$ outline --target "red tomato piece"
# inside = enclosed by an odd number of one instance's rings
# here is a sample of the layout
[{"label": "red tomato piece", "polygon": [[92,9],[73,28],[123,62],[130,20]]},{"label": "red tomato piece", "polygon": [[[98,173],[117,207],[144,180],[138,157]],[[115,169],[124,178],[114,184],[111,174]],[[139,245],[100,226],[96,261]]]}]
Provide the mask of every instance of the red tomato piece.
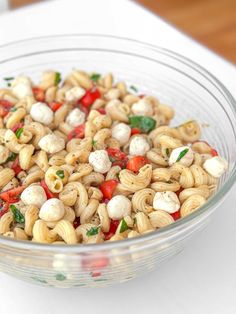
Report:
[{"label": "red tomato piece", "polygon": [[80,139],[84,138],[85,130],[85,124],[81,124],[83,125],[79,125],[79,126],[74,128],[68,135],[68,140],[70,140],[74,138],[80,138]]},{"label": "red tomato piece", "polygon": [[181,210],[178,211],[174,213],[170,214],[174,219],[175,221],[181,218],[180,211]]},{"label": "red tomato piece", "polygon": [[138,172],[144,165],[149,164],[149,160],[146,158],[142,156],[136,156],[132,158],[131,157],[127,163],[126,169],[130,170],[134,172]]},{"label": "red tomato piece", "polygon": [[34,87],[32,88],[35,99],[40,102],[44,102],[45,100],[45,94],[44,90],[38,87]]},{"label": "red tomato piece", "polygon": [[8,212],[9,208],[9,204],[7,203],[2,206],[0,206],[0,218],[6,213]]},{"label": "red tomato piece", "polygon": [[184,189],[182,187],[177,191],[175,192],[178,197],[179,197],[179,195]]},{"label": "red tomato piece", "polygon": [[82,259],[82,265],[83,269],[94,271],[96,274],[97,272],[97,270],[104,268],[109,265],[109,260],[107,257],[99,255],[98,256],[92,255],[91,256],[87,255],[89,256],[84,256]]},{"label": "red tomato piece", "polygon": [[17,176],[22,170],[22,169],[19,164],[19,158],[16,158],[11,167],[14,171]]},{"label": "red tomato piece", "polygon": [[75,229],[80,226],[81,222],[80,224],[80,217],[76,217],[75,221],[74,219],[73,225]]},{"label": "red tomato piece", "polygon": [[213,148],[211,148],[211,155],[214,157],[219,155],[217,151],[218,150],[216,150]]},{"label": "red tomato piece", "polygon": [[109,240],[115,233],[117,229],[120,222],[119,220],[111,220],[110,227],[109,231],[105,233],[104,232],[105,240]]},{"label": "red tomato piece", "polygon": [[100,98],[101,96],[100,92],[99,91],[96,87],[92,87],[94,88],[87,90],[84,96],[80,99],[79,103],[83,106],[87,108],[91,106],[95,101],[95,100]]},{"label": "red tomato piece", "polygon": [[105,109],[103,108],[98,108],[100,109],[96,109],[99,113],[105,115],[106,113]]},{"label": "red tomato piece", "polygon": [[58,194],[54,193],[51,192],[48,187],[45,181],[43,180],[42,179],[41,183],[40,183],[44,190],[46,194],[48,200],[49,199],[54,198],[58,198]]},{"label": "red tomato piece", "polygon": [[118,149],[114,148],[108,148],[107,150],[109,157],[110,161],[111,161],[113,166],[117,165],[121,167],[121,168],[125,168],[127,163],[128,159],[125,153],[124,153]]},{"label": "red tomato piece", "polygon": [[12,131],[15,132],[19,129],[23,127],[25,125],[23,124],[25,123],[22,122],[18,123],[11,128]]},{"label": "red tomato piece", "polygon": [[61,104],[63,103],[54,101],[52,102],[51,102],[48,104],[52,111],[55,112],[63,105]]},{"label": "red tomato piece", "polygon": [[6,100],[0,100],[0,117],[5,117],[9,112],[13,106],[14,105],[10,102]]},{"label": "red tomato piece", "polygon": [[143,99],[142,98],[146,97],[146,95],[145,94],[141,94],[140,93],[139,98]]},{"label": "red tomato piece", "polygon": [[23,191],[25,188],[25,186],[19,186],[19,187],[8,190],[1,193],[0,194],[0,198],[4,201],[8,203],[14,203],[18,201],[19,201],[20,195]]},{"label": "red tomato piece", "polygon": [[118,183],[118,181],[116,180],[106,180],[108,181],[104,181],[100,186],[100,189],[103,194],[104,198],[107,199],[111,199],[113,195],[115,189]]},{"label": "red tomato piece", "polygon": [[131,135],[140,134],[141,133],[140,129],[136,128],[132,128],[131,131]]}]

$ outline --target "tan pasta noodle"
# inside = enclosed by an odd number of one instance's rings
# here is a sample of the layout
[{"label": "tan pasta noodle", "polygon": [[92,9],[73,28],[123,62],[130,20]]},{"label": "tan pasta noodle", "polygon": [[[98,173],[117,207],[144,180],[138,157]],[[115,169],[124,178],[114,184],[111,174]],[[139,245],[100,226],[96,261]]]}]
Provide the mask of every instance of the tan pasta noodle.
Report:
[{"label": "tan pasta noodle", "polygon": [[22,120],[26,114],[26,110],[23,108],[18,108],[16,111],[11,113],[7,120],[6,125],[7,129],[11,129],[12,128]]},{"label": "tan pasta noodle", "polygon": [[25,210],[25,225],[24,230],[27,236],[33,236],[33,227],[36,221],[38,220],[39,210],[36,206],[32,205],[30,205],[27,208],[26,212]]},{"label": "tan pasta noodle", "polygon": [[192,165],[191,167],[190,165],[190,169],[194,178],[194,186],[199,187],[197,186],[203,185],[207,185],[208,181],[208,175],[201,166],[196,165]]},{"label": "tan pasta noodle", "polygon": [[51,243],[57,240],[58,237],[56,233],[48,228],[46,222],[42,220],[37,220],[34,225],[33,228],[33,240],[36,241],[40,243]]},{"label": "tan pasta noodle", "polygon": [[27,186],[33,183],[41,181],[44,177],[44,171],[43,171],[40,169],[38,169],[33,172],[29,173],[24,179],[23,177],[22,183]]},{"label": "tan pasta noodle", "polygon": [[150,231],[154,229],[151,224],[150,220],[149,219],[146,215],[146,214],[142,212],[138,212],[135,216],[136,220],[136,224],[137,226],[138,232],[142,234],[143,233],[147,231]]},{"label": "tan pasta noodle", "polygon": [[170,191],[175,192],[179,190],[181,186],[180,186],[179,182],[175,181],[171,181],[170,183],[166,182],[155,182],[151,184],[151,188],[157,192],[161,192]]},{"label": "tan pasta noodle", "polygon": [[153,170],[152,175],[152,181],[169,181],[172,175],[171,171],[169,170],[171,169],[163,168],[157,168]]},{"label": "tan pasta noodle", "polygon": [[15,134],[12,130],[10,130],[10,129],[6,131],[4,135],[4,142],[6,147],[11,151],[15,153],[19,153],[19,152],[25,145],[26,144],[21,144],[19,143],[17,138]]},{"label": "tan pasta noodle", "polygon": [[141,189],[142,189],[146,188],[149,184],[151,180],[152,173],[152,169],[151,165],[147,164],[140,169],[138,174],[137,175],[132,172],[133,171],[126,170],[122,170],[119,175],[119,178],[122,185],[129,190],[133,192],[135,192]]},{"label": "tan pasta noodle", "polygon": [[89,185],[95,186],[95,187],[100,185],[104,180],[104,176],[102,174],[94,172],[91,172],[91,173],[87,175],[82,178],[82,183],[86,186],[91,186]]},{"label": "tan pasta noodle", "polygon": [[88,234],[87,236],[88,229],[89,231],[92,227],[93,228],[97,226],[90,223],[86,223],[88,224],[79,225],[81,226],[77,227],[75,231],[77,236],[78,241],[83,243],[87,243],[88,239]]},{"label": "tan pasta noodle", "polygon": [[168,165],[168,163],[166,159],[159,154],[156,150],[157,149],[150,149],[152,150],[148,151],[146,155],[149,160],[155,164],[159,165],[160,166],[167,167]]},{"label": "tan pasta noodle", "polygon": [[119,172],[121,171],[121,167],[119,166],[114,166],[112,167],[111,167],[106,176],[106,180],[117,180]]},{"label": "tan pasta noodle", "polygon": [[132,198],[132,205],[135,212],[141,211],[147,214],[153,211],[153,206],[152,206],[155,193],[156,192],[151,189],[148,188],[140,190],[136,192],[135,192]]},{"label": "tan pasta noodle", "polygon": [[8,212],[6,213],[1,217],[0,222],[0,235],[5,234],[5,233],[10,231],[10,228],[13,221],[13,216],[11,212]]},{"label": "tan pasta noodle", "polygon": [[181,206],[180,213],[182,218],[190,214],[195,211],[200,207],[206,202],[206,200],[203,196],[199,195],[196,195],[198,194],[190,196],[187,200],[185,200]]},{"label": "tan pasta noodle", "polygon": [[3,168],[5,169],[0,170],[0,189],[1,189],[6,185],[14,178],[15,174],[15,173],[12,169],[8,168]]},{"label": "tan pasta noodle", "polygon": [[48,159],[47,154],[45,151],[41,150],[40,151],[36,153],[33,157],[34,161],[39,167],[39,168],[45,172],[46,172],[49,167]]},{"label": "tan pasta noodle", "polygon": [[101,191],[99,191],[101,190],[95,187],[89,187],[88,190],[88,197],[91,199],[95,199],[99,201],[102,201],[103,197],[103,195]]},{"label": "tan pasta noodle", "polygon": [[192,143],[196,141],[200,138],[201,134],[201,132],[199,124],[195,121],[194,120],[185,123],[179,126],[178,128],[181,138],[183,141]]},{"label": "tan pasta noodle", "polygon": [[100,219],[101,224],[101,228],[103,232],[108,232],[110,229],[110,219],[108,215],[107,209],[106,208],[106,204],[99,204],[98,208],[97,209],[98,214]]},{"label": "tan pasta noodle", "polygon": [[180,177],[179,182],[182,188],[190,188],[194,186],[195,182],[193,175],[190,169],[186,167],[187,168],[184,168],[182,172]]},{"label": "tan pasta noodle", "polygon": [[105,141],[111,137],[111,130],[106,128],[100,130],[95,134],[93,139],[95,144],[94,143],[94,148],[97,150],[105,149],[107,145],[106,145]]},{"label": "tan pasta noodle", "polygon": [[81,212],[80,217],[80,221],[82,224],[85,223],[89,222],[92,217],[95,213],[99,205],[99,201],[95,199],[91,199],[88,204],[86,208]]},{"label": "tan pasta noodle", "polygon": [[150,222],[154,228],[161,228],[171,224],[174,223],[174,218],[168,213],[164,211],[160,210],[158,210],[151,212],[149,215]]},{"label": "tan pasta noodle", "polygon": [[32,158],[34,151],[34,146],[30,144],[31,145],[27,145],[20,150],[19,155],[19,161],[20,167],[24,170],[26,170],[30,168],[34,162]]},{"label": "tan pasta noodle", "polygon": [[179,197],[181,203],[182,203],[188,198],[193,195],[200,195],[204,197],[206,199],[208,199],[210,195],[210,191],[209,186],[205,185],[203,185],[196,188],[194,188],[184,189],[184,190],[180,192]]}]

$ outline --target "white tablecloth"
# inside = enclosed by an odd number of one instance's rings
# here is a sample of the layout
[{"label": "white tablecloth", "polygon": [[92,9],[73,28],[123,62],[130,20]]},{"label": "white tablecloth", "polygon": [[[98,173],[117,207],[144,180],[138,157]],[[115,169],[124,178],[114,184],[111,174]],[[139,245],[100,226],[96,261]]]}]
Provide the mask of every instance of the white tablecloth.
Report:
[{"label": "white tablecloth", "polygon": [[[230,195],[217,212],[209,227],[192,240],[186,250],[154,272],[136,280],[109,288],[89,290],[59,290],[34,286],[19,281],[0,273],[0,313],[13,314],[54,314],[75,313],[118,314],[122,313],[173,314],[236,314],[236,248],[235,244],[236,234],[236,188],[233,188]],[[57,0],[43,3],[18,10],[14,12],[2,14],[0,18],[0,44],[29,37],[65,33],[97,33],[110,34],[134,38],[174,50],[192,59],[205,67],[219,78],[236,97],[236,74],[235,67],[184,35],[158,17],[130,1],[122,0]]]}]

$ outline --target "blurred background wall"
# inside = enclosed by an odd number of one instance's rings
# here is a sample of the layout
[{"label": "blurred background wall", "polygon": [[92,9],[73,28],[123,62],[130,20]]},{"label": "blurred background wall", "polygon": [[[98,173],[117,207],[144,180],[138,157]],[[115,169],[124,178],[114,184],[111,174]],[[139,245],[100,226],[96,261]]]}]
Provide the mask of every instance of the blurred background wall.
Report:
[{"label": "blurred background wall", "polygon": [[[159,15],[186,33],[232,62],[236,63],[236,0],[136,0],[136,1]],[[0,0],[0,11],[7,8],[7,2],[9,2],[9,7],[12,9],[17,8],[24,5],[38,2],[39,0]],[[113,1],[120,1],[118,0],[110,0]],[[156,30],[149,30],[153,32]]]}]

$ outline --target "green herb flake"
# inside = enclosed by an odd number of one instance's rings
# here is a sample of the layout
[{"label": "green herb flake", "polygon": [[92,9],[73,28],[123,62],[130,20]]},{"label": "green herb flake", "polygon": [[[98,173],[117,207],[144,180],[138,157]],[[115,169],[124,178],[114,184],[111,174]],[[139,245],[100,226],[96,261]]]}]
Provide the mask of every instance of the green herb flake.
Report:
[{"label": "green herb flake", "polygon": [[63,274],[59,273],[57,274],[56,275],[56,280],[59,281],[64,281],[68,278]]},{"label": "green herb flake", "polygon": [[14,80],[14,77],[7,77],[3,78],[5,81],[10,81]]},{"label": "green herb flake", "polygon": [[17,154],[13,152],[12,151],[6,161],[7,162],[14,161],[16,159],[17,155]]},{"label": "green herb flake", "polygon": [[92,139],[92,144],[93,148],[95,148],[97,143],[97,141],[93,140]]},{"label": "green herb flake", "polygon": [[120,231],[120,233],[122,233],[128,229],[128,226],[124,218],[123,218],[121,222]]},{"label": "green herb flake", "polygon": [[137,87],[136,87],[132,85],[131,84],[130,89],[137,93],[138,91]]},{"label": "green herb flake", "polygon": [[170,155],[170,153],[169,148],[166,148],[166,152],[165,150],[166,154],[166,156],[169,157]]},{"label": "green herb flake", "polygon": [[14,205],[10,205],[10,209],[13,215],[13,217],[14,221],[18,223],[23,224],[25,223],[25,219],[23,215],[18,208]]},{"label": "green herb flake", "polygon": [[59,170],[55,172],[57,173],[56,174],[59,178],[64,179],[65,175],[64,176],[64,171],[63,170]]},{"label": "green herb flake", "polygon": [[181,160],[187,153],[189,150],[189,148],[187,148],[182,151],[180,153],[176,161],[177,162]]},{"label": "green herb flake", "polygon": [[88,237],[92,236],[97,235],[99,231],[99,227],[90,227],[92,228],[88,230],[86,234]]},{"label": "green herb flake", "polygon": [[11,87],[11,83],[8,82],[7,85],[7,87]]},{"label": "green herb flake", "polygon": [[16,130],[15,134],[18,139],[19,139],[21,135],[23,132],[23,128],[20,128]]},{"label": "green herb flake", "polygon": [[55,77],[55,85],[58,85],[61,81],[61,73],[60,72],[56,72]]},{"label": "green herb flake", "polygon": [[101,77],[101,75],[97,73],[93,73],[90,77],[90,79],[94,82],[98,82],[98,81]]},{"label": "green herb flake", "polygon": [[14,107],[10,109],[10,112],[14,112],[17,111],[17,108]]},{"label": "green herb flake", "polygon": [[153,118],[144,116],[133,116],[129,117],[129,122],[131,126],[131,128],[137,128],[142,130],[143,132],[148,133],[154,129],[156,125],[156,121]]}]

